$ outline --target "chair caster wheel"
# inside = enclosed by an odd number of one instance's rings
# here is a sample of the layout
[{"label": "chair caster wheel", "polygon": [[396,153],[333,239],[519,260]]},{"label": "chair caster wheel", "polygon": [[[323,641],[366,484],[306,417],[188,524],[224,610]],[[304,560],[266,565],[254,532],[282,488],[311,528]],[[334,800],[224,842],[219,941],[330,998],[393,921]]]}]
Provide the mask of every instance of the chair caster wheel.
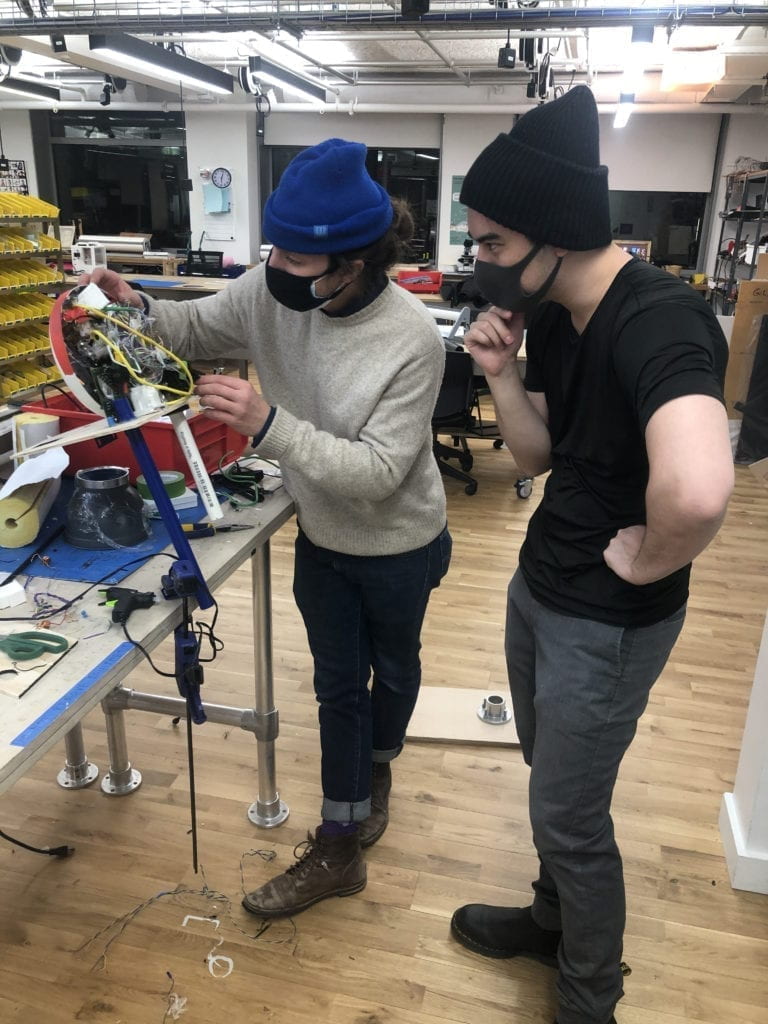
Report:
[{"label": "chair caster wheel", "polygon": [[466,485],[465,490],[466,495],[472,495],[476,493],[478,486],[477,482],[473,482]]},{"label": "chair caster wheel", "polygon": [[493,442],[493,448],[496,450],[500,450],[503,446],[505,442],[501,439],[495,439]]},{"label": "chair caster wheel", "polygon": [[520,499],[528,499],[532,493],[533,483],[531,479],[517,480],[515,487],[517,495]]}]

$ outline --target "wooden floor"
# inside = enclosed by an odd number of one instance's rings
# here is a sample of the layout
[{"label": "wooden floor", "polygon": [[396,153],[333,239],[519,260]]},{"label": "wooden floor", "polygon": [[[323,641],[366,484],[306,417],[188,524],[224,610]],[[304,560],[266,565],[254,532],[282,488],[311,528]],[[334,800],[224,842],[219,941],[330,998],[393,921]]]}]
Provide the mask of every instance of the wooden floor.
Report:
[{"label": "wooden floor", "polygon": [[[0,844],[0,1020],[4,1024],[160,1024],[167,1021],[291,1024],[552,1024],[554,971],[531,963],[483,960],[452,943],[448,929],[451,912],[463,902],[526,903],[533,866],[526,807],[527,772],[516,749],[409,742],[396,766],[390,829],[368,855],[369,887],[358,896],[327,902],[256,937],[258,921],[240,909],[241,889],[255,887],[291,862],[293,846],[317,823],[320,798],[316,720],[309,656],[290,588],[292,523],[273,540],[275,676],[281,724],[277,760],[280,792],[292,811],[286,824],[272,832],[257,831],[245,817],[255,794],[255,744],[248,734],[209,724],[196,730],[201,872],[195,877],[190,864],[184,732],[168,719],[136,712],[128,718],[129,750],[145,781],[134,795],[109,799],[97,788],[65,792],[54,783],[64,752],[53,751],[0,800],[0,827],[32,843],[75,845],[75,856],[58,862]],[[731,890],[716,824],[722,795],[732,787],[759,639],[768,602],[768,490],[739,468],[736,491],[723,532],[696,566],[688,622],[623,766],[615,798],[616,829],[625,859],[629,914],[624,955],[632,971],[616,1018],[623,1024],[768,1024],[768,897]],[[424,635],[424,684],[505,690],[502,633],[505,592],[527,521],[542,491],[539,481],[529,502],[517,499],[508,454],[475,445],[478,493],[469,498],[459,483],[446,480],[455,549],[451,572],[431,603]],[[225,703],[250,704],[249,572],[241,571],[221,594],[220,630],[227,647],[205,681],[206,698]],[[95,712],[84,722],[88,754],[104,769],[106,758],[102,717]],[[162,693],[168,683],[141,671],[130,683]],[[220,918],[220,927],[194,919],[182,926],[186,915]],[[205,962],[210,951],[229,960]]]}]

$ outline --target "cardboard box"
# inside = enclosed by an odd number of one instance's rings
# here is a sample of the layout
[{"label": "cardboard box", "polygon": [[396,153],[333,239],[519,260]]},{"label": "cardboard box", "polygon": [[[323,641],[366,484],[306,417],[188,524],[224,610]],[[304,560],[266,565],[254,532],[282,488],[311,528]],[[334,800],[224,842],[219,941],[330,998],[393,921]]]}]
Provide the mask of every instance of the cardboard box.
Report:
[{"label": "cardboard box", "polygon": [[768,279],[768,253],[758,254],[758,258],[755,273],[755,278]]},{"label": "cardboard box", "polygon": [[734,409],[734,402],[745,401],[751,375],[762,317],[768,314],[768,278],[756,278],[750,281],[741,281],[736,304],[730,346],[730,352],[724,390],[726,406],[729,419],[741,419],[741,414]]}]

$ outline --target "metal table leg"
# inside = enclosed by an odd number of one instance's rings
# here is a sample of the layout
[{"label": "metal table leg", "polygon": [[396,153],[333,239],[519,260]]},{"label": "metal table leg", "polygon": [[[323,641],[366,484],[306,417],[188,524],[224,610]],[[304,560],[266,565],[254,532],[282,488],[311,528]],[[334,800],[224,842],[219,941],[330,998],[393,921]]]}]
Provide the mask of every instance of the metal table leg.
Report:
[{"label": "metal table leg", "polygon": [[124,717],[124,712],[111,706],[108,698],[101,702],[105,717],[106,732],[110,762],[110,767],[101,782],[101,788],[107,795],[118,796],[132,792],[140,786],[142,779],[140,772],[132,767],[127,754],[127,746]]},{"label": "metal table leg", "polygon": [[85,752],[82,726],[79,722],[65,735],[65,766],[57,775],[57,783],[64,788],[73,789],[85,788],[90,785],[97,779],[99,772],[99,767],[89,761]]},{"label": "metal table leg", "polygon": [[276,785],[275,742],[279,730],[278,713],[274,704],[272,657],[270,549],[268,540],[251,554],[251,562],[254,650],[255,693],[254,710],[257,722],[263,727],[260,731],[265,738],[257,738],[258,782],[257,800],[248,808],[248,816],[251,822],[261,827],[275,827],[283,823],[289,815],[289,807],[280,800]]}]

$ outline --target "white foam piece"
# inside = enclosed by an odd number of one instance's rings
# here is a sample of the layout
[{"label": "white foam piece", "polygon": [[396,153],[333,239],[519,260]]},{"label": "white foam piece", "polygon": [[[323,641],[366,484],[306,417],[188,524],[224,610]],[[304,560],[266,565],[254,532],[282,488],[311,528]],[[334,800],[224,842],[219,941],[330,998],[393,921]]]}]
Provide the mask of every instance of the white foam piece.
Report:
[{"label": "white foam piece", "polygon": [[89,283],[77,297],[77,304],[86,307],[98,309],[102,309],[109,304],[111,300],[107,296],[95,283]]},{"label": "white foam piece", "polygon": [[16,580],[0,586],[0,609],[13,607],[23,603],[26,599],[24,588]]}]

